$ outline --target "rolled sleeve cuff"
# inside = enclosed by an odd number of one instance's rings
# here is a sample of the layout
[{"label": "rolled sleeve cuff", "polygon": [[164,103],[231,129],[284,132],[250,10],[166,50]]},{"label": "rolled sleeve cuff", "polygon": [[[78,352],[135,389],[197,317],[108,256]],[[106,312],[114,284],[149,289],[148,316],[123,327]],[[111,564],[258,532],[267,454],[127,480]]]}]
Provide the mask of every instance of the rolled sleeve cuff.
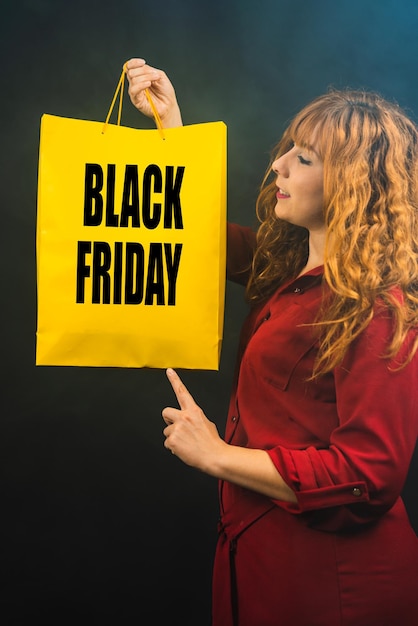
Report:
[{"label": "rolled sleeve cuff", "polygon": [[318,488],[313,490],[299,491],[296,495],[301,512],[309,511],[324,508],[338,506],[344,506],[369,501],[369,495],[367,487],[364,482],[358,482],[354,483],[349,483],[342,485]]},{"label": "rolled sleeve cuff", "polygon": [[287,503],[279,500],[275,503],[295,513],[300,513],[339,506],[346,506],[370,501],[367,484],[363,481],[348,481],[334,486],[323,467],[319,471],[315,471],[311,457],[307,451],[274,448],[268,452],[275,466],[288,486],[294,491],[297,499],[297,504]]}]

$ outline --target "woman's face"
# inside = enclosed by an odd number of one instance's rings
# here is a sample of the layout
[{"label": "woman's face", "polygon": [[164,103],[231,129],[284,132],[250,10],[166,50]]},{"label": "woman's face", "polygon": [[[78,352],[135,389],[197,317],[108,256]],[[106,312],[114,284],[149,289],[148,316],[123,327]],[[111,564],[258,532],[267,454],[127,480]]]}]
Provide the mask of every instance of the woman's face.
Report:
[{"label": "woman's face", "polygon": [[325,231],[325,225],[323,213],[323,164],[314,148],[304,148],[294,145],[290,150],[273,162],[272,169],[276,175],[276,184],[277,188],[275,212],[277,217],[298,226],[304,227],[311,232]]}]

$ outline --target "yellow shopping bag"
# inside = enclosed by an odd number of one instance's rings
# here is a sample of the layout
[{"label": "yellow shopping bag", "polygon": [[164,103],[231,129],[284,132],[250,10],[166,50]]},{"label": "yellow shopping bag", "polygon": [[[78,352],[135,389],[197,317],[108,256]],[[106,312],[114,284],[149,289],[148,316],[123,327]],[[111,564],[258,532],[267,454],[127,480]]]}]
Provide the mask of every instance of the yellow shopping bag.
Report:
[{"label": "yellow shopping bag", "polygon": [[37,314],[36,365],[218,369],[223,333],[226,237],[226,126],[222,121],[162,130],[156,110],[157,130],[140,130],[119,126],[124,73],[121,75],[118,125],[43,115],[41,120],[38,183],[37,246]]}]

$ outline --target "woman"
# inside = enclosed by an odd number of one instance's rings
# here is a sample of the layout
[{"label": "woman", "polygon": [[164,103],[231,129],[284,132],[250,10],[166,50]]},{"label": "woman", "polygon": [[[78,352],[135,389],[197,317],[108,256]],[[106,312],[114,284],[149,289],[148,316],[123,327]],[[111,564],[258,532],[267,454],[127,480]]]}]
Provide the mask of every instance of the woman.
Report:
[{"label": "woman", "polygon": [[[221,519],[213,576],[213,626],[415,626],[418,622],[418,540],[411,527],[400,496],[418,436],[418,130],[398,107],[371,93],[336,90],[314,100],[295,117],[277,147],[259,195],[256,211],[261,224],[256,235],[249,229],[230,224],[228,232],[228,277],[245,285],[251,311],[242,330],[237,371],[223,440],[173,370],[166,371],[181,408],[163,409],[165,446],[186,463],[219,479]],[[151,114],[143,89],[149,88],[165,127],[182,123],[173,87],[165,74],[134,58],[127,64],[131,100],[143,114]]]}]

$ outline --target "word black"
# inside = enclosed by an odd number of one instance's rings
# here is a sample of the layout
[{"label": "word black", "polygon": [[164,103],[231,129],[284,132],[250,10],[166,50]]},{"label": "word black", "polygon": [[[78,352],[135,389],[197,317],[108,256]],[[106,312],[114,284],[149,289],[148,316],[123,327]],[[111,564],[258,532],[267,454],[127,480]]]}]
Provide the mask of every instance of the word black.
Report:
[{"label": "word black", "polygon": [[[97,226],[101,224],[105,212],[105,226],[110,227],[134,227],[138,228],[142,225],[148,229],[153,229],[159,226],[163,214],[163,227],[167,229],[183,229],[183,223],[180,198],[181,188],[185,167],[166,166],[164,178],[159,166],[152,164],[148,165],[142,175],[142,191],[140,203],[140,183],[137,165],[126,165],[124,174],[122,196],[119,200],[120,213],[116,212],[115,192],[116,172],[116,164],[107,164],[106,181],[102,167],[98,164],[87,163],[85,173],[84,214],[84,226]],[[105,194],[106,200],[105,204],[102,193],[105,184],[106,190]]]}]

